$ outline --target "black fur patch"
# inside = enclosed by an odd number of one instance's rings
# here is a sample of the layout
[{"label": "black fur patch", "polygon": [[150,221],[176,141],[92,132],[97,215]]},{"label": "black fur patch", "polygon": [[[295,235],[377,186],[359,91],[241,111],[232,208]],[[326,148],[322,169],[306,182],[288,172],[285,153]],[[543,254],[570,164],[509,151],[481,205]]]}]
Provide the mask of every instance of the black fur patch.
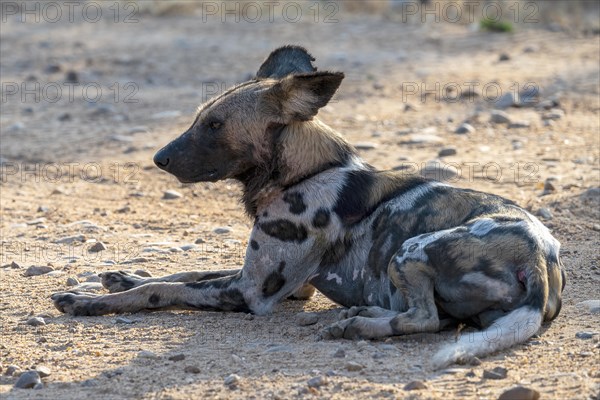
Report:
[{"label": "black fur patch", "polygon": [[340,239],[333,243],[331,243],[329,247],[325,252],[321,260],[320,265],[322,267],[334,265],[340,263],[352,247],[352,240],[351,236],[347,235],[344,239]]},{"label": "black fur patch", "polygon": [[262,287],[262,293],[264,297],[268,297],[275,294],[285,285],[286,281],[283,275],[278,271],[274,271],[269,274],[265,280]]},{"label": "black fur patch", "polygon": [[260,249],[260,247],[257,241],[255,240],[251,240],[250,243],[251,248],[256,251]]},{"label": "black fur patch", "polygon": [[98,301],[91,300],[86,302],[80,306],[76,306],[73,310],[73,315],[78,316],[96,316],[103,315],[108,313],[108,306],[106,303]]},{"label": "black fur patch", "polygon": [[150,304],[155,305],[159,303],[160,301],[160,296],[156,294],[152,294],[149,298],[149,300],[148,300]]},{"label": "black fur patch", "polygon": [[330,211],[324,208],[319,208],[316,212],[312,220],[312,225],[316,228],[323,228],[327,227],[330,221]]},{"label": "black fur patch", "polygon": [[306,211],[307,206],[304,202],[302,193],[296,192],[286,192],[283,197],[283,201],[289,204],[289,211],[294,214],[299,215]]},{"label": "black fur patch", "polygon": [[282,219],[278,219],[273,221],[265,222],[259,225],[262,230],[267,234],[282,241],[289,242],[295,241],[300,243],[307,239],[307,232],[306,227],[302,224],[296,224],[288,220]]}]

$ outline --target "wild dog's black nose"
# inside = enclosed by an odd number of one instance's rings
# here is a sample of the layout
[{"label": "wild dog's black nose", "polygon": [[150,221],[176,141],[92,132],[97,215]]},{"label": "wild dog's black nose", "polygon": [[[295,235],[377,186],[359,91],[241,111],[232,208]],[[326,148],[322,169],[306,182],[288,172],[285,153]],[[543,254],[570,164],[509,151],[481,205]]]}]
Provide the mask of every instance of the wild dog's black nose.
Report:
[{"label": "wild dog's black nose", "polygon": [[153,159],[154,162],[159,168],[164,169],[169,165],[170,159],[167,153],[164,149],[162,149],[156,153]]}]

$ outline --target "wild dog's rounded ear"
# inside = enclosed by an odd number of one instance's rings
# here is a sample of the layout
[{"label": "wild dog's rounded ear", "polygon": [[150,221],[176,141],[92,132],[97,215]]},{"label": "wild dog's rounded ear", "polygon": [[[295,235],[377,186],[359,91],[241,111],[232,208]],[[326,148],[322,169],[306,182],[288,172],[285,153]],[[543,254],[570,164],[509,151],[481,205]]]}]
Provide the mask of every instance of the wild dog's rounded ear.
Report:
[{"label": "wild dog's rounded ear", "polygon": [[314,72],[318,69],[311,64],[315,59],[303,47],[292,45],[286,45],[275,50],[268,56],[259,69],[256,76],[257,79],[263,79],[268,78],[279,79],[291,74]]},{"label": "wild dog's rounded ear", "polygon": [[328,103],[340,85],[344,77],[343,72],[314,72],[312,73],[286,76],[263,93],[259,99],[258,109],[268,117],[277,122],[286,124],[295,121],[308,121],[317,114],[319,109]]}]

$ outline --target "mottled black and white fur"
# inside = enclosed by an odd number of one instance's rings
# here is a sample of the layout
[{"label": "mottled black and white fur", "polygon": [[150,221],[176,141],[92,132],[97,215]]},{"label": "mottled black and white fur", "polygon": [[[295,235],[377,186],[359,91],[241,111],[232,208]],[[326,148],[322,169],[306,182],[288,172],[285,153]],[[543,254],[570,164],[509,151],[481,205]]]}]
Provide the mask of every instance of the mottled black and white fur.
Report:
[{"label": "mottled black and white fur", "polygon": [[240,270],[184,272],[160,278],[146,278],[118,271],[100,274],[109,294],[64,292],[51,296],[58,310],[75,315],[97,315],[169,308],[269,313],[278,302],[289,297],[308,298],[316,289],[345,308],[341,320],[322,331],[324,338],[367,339],[440,330],[448,320],[471,322],[483,328],[478,335],[465,337],[441,349],[433,361],[436,367],[510,347],[536,334],[543,321],[555,318],[560,310],[565,279],[559,259],[559,243],[536,218],[510,201],[491,194],[457,188],[417,176],[377,170],[362,161],[354,149],[338,134],[315,118],[319,108],[327,104],[344,78],[340,72],[317,72],[307,51],[294,45],[276,49],[260,68],[255,79],[235,87],[200,107],[194,122],[187,131],[156,154],[155,163],[184,182],[215,181],[232,177],[243,184],[243,203],[254,222],[243,266]]}]

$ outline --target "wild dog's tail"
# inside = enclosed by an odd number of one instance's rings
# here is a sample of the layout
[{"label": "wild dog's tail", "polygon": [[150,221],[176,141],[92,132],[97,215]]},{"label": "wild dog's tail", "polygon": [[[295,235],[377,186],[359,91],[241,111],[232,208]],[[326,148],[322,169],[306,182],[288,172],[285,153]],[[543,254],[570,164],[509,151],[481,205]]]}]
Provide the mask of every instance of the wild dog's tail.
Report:
[{"label": "wild dog's tail", "polygon": [[535,334],[541,326],[544,316],[544,312],[548,299],[548,280],[545,262],[541,261],[536,267],[527,269],[522,277],[526,286],[526,293],[525,297],[517,308],[493,322],[493,324],[481,331],[470,334],[462,335],[459,340],[454,343],[445,346],[435,354],[432,361],[434,368],[438,369],[457,362],[465,362],[476,356],[483,356],[512,346],[525,341]]}]

